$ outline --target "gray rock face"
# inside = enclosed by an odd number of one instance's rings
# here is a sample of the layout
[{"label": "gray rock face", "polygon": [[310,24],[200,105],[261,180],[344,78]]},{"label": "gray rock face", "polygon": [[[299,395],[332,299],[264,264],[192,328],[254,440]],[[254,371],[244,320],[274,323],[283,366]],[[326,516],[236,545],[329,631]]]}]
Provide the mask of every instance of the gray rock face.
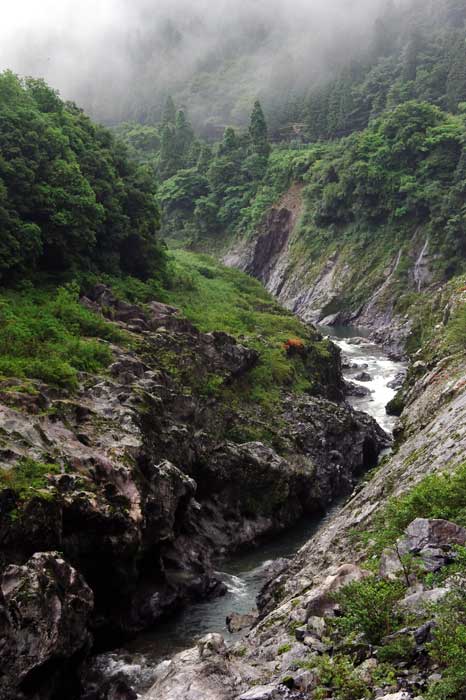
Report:
[{"label": "gray rock face", "polygon": [[238,700],[279,700],[283,695],[275,685],[265,685],[263,686],[259,686],[248,691],[242,694],[238,698]]},{"label": "gray rock face", "polygon": [[431,520],[419,518],[411,523],[406,530],[405,534],[404,543],[410,552],[420,552],[428,548],[448,548],[454,545],[459,545],[464,546],[466,543],[466,529],[448,521],[444,520]]},{"label": "gray rock face", "polygon": [[[25,565],[36,551],[61,551],[80,573],[94,594],[91,628],[98,648],[118,644],[124,637],[153,625],[163,616],[195,600],[226,592],[215,574],[212,559],[286,528],[305,514],[322,513],[334,499],[351,492],[359,475],[376,464],[378,454],[390,441],[374,421],[343,404],[343,396],[339,354],[335,348],[323,357],[312,343],[300,350],[300,360],[315,380],[313,396],[283,392],[274,414],[251,402],[237,407],[220,393],[205,390],[213,373],[223,385],[239,391],[245,376],[258,363],[258,353],[224,333],[201,333],[172,307],[156,303],[141,307],[118,300],[107,288],[99,284],[82,303],[100,313],[137,337],[136,349],[110,345],[114,360],[105,376],[81,375],[79,388],[71,395],[39,384],[37,396],[19,402],[0,379],[1,464],[7,468],[23,457],[57,464],[63,470],[45,478],[43,488],[24,501],[11,489],[0,490],[0,572],[12,564]],[[114,679],[114,687],[103,688],[104,697],[123,691],[123,679]],[[256,431],[275,446],[250,438]]]},{"label": "gray rock face", "polygon": [[9,566],[4,572],[0,582],[1,594],[0,605],[1,657],[0,694],[2,698],[23,698],[31,687],[37,690],[42,687],[58,692],[61,687],[66,691],[66,680],[62,675],[62,670],[73,659],[74,666],[78,664],[79,654],[88,651],[91,639],[88,628],[93,605],[93,594],[80,575],[56,553],[37,553],[23,566]]},{"label": "gray rock face", "polygon": [[430,590],[422,590],[407,595],[400,602],[400,608],[415,614],[423,614],[429,606],[437,603],[444,599],[450,592],[449,588],[443,587]]},{"label": "gray rock face", "polygon": [[226,619],[227,627],[230,633],[236,633],[242,630],[248,629],[254,624],[257,619],[257,613],[253,612],[248,614],[239,614],[233,612],[228,615]]}]

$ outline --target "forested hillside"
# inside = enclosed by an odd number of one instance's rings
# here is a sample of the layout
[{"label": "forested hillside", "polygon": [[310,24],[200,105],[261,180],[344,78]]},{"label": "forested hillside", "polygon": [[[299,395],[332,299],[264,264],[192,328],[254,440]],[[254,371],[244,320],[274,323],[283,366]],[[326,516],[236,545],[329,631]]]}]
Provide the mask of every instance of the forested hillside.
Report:
[{"label": "forested hillside", "polygon": [[163,255],[156,238],[159,221],[158,207],[154,198],[155,184],[148,170],[135,165],[128,158],[124,147],[116,141],[108,130],[95,124],[74,104],[62,102],[55,91],[41,80],[31,79],[21,80],[10,72],[0,74],[0,224],[3,232],[0,241],[0,280],[4,282],[19,276],[29,276],[36,271],[57,274],[84,271],[128,272],[145,278],[163,267]]}]

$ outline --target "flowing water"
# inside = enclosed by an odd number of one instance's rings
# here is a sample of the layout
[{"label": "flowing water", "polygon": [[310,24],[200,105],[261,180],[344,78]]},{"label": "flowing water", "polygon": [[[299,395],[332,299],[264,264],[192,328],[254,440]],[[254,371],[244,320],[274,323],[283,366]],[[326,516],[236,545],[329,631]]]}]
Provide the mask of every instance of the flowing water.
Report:
[{"label": "flowing water", "polygon": [[[304,520],[290,530],[248,553],[236,555],[221,564],[221,571],[217,573],[229,589],[225,596],[190,606],[168,621],[157,625],[157,630],[141,635],[120,652],[106,655],[101,659],[111,672],[122,670],[133,677],[136,688],[150,685],[150,671],[158,662],[192,646],[195,641],[209,632],[220,632],[228,639],[236,639],[227,632],[225,620],[229,612],[248,613],[255,609],[255,599],[268,577],[268,567],[270,562],[279,558],[293,556],[323,522],[319,520]],[[365,387],[371,392],[365,397],[352,397],[348,400],[354,407],[373,416],[387,432],[393,431],[394,419],[386,415],[385,406],[395,395],[395,390],[389,386],[403,370],[403,365],[388,358],[381,348],[375,346],[360,328],[319,328],[324,335],[329,335],[342,351],[345,365],[358,365],[344,370],[345,378],[357,385]],[[363,370],[369,375],[368,381],[359,381],[354,377]]]}]

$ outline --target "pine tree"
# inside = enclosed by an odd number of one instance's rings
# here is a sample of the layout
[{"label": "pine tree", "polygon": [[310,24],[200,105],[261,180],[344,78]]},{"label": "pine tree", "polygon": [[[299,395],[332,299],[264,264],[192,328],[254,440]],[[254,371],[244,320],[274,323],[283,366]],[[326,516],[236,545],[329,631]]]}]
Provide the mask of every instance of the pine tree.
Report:
[{"label": "pine tree", "polygon": [[235,130],[231,127],[227,127],[224,132],[223,138],[222,142],[219,147],[218,154],[220,156],[228,155],[232,156],[238,148],[238,144]]},{"label": "pine tree", "polygon": [[268,141],[268,132],[265,117],[260,102],[257,100],[254,105],[251,117],[249,132],[253,152],[261,157],[268,158],[270,154],[270,145]]},{"label": "pine tree", "polygon": [[168,95],[164,109],[162,119],[163,126],[164,125],[170,124],[175,125],[176,117],[176,107],[172,97]]},{"label": "pine tree", "polygon": [[206,144],[202,144],[197,164],[197,168],[198,172],[204,175],[208,172],[212,159],[212,151],[210,147]]},{"label": "pine tree", "polygon": [[194,133],[190,123],[186,116],[185,112],[183,110],[179,110],[176,115],[175,134],[175,144],[176,154],[179,161],[179,167],[181,168],[186,167],[190,151],[194,138]]},{"label": "pine tree", "polygon": [[175,141],[175,128],[167,122],[162,129],[160,155],[158,171],[160,179],[164,180],[171,177],[177,170],[177,163]]}]

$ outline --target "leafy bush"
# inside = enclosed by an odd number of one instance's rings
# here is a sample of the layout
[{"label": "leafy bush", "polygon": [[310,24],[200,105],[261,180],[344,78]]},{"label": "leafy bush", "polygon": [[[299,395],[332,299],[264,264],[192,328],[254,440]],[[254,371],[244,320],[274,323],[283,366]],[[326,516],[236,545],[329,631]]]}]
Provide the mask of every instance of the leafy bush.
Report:
[{"label": "leafy bush", "polygon": [[329,695],[330,689],[335,700],[353,700],[356,698],[361,699],[369,697],[369,690],[366,682],[355,673],[354,662],[352,658],[344,655],[337,655],[331,658],[325,654],[312,665],[312,670],[316,673],[319,680],[319,686],[313,693],[314,700],[325,700]]},{"label": "leafy bush", "polygon": [[397,627],[401,620],[400,616],[395,610],[395,604],[402,596],[405,590],[403,583],[396,581],[388,581],[371,576],[361,581],[352,583],[346,586],[337,594],[336,599],[341,609],[341,615],[336,622],[338,628],[346,634],[356,631],[363,633],[368,642],[372,644],[379,644],[382,638],[392,633]]},{"label": "leafy bush", "polygon": [[425,478],[408,493],[390,500],[385,508],[378,518],[375,530],[370,535],[376,542],[376,548],[379,552],[386,546],[393,544],[411,522],[418,517],[427,518],[439,518],[453,521],[462,526],[466,526],[466,463],[452,473],[436,474]]},{"label": "leafy bush", "polygon": [[429,650],[432,657],[442,668],[442,680],[436,683],[430,688],[427,696],[428,700],[460,700],[465,697],[466,681],[466,594],[464,590],[460,590],[450,595],[438,608],[434,638]]}]

